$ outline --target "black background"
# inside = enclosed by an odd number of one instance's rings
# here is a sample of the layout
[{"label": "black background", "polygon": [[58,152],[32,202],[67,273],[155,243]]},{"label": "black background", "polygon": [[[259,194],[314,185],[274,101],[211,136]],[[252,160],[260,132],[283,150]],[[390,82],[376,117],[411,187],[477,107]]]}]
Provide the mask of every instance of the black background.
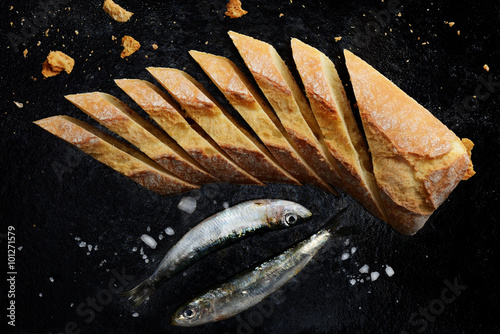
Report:
[{"label": "black background", "polygon": [[[130,22],[116,23],[101,9],[102,1],[12,1],[1,4],[1,127],[0,184],[2,272],[7,272],[6,241],[7,225],[16,227],[16,328],[6,325],[7,290],[2,282],[2,326],[11,332],[30,333],[62,332],[73,327],[84,333],[398,333],[494,333],[500,330],[498,223],[499,89],[499,3],[494,1],[404,1],[390,14],[388,1],[242,1],[249,14],[237,20],[224,17],[226,1],[119,1],[126,8],[135,13]],[[341,49],[351,49],[417,100],[458,135],[474,140],[473,158],[477,175],[459,185],[416,236],[404,237],[365,212],[360,205],[347,196],[336,197],[313,188],[271,184],[265,187],[220,184],[207,186],[190,194],[198,199],[198,208],[191,216],[176,208],[182,196],[162,197],[143,188],[34,125],[32,121],[59,114],[69,115],[97,125],[62,97],[66,94],[96,91],[110,92],[144,114],[112,81],[117,78],[142,78],[157,84],[145,69],[148,65],[182,68],[202,82],[217,98],[221,96],[186,51],[193,49],[227,56],[241,66],[242,61],[226,33],[231,29],[272,43],[295,74],[289,41],[294,36],[326,53],[335,63],[343,80],[347,80]],[[180,305],[204,289],[280,251],[315,231],[325,220],[346,205],[350,209],[344,223],[355,231],[347,247],[344,240],[333,241],[306,276],[300,276],[285,288],[280,302],[269,313],[253,308],[232,319],[196,328],[179,328],[169,325],[169,317]],[[129,287],[151,274],[167,250],[191,227],[222,208],[225,201],[231,205],[253,198],[283,198],[299,202],[315,212],[314,220],[300,227],[256,236],[211,256],[166,283],[146,304],[135,311],[126,301],[106,290],[114,271],[134,276]],[[50,50],[60,50],[75,58],[74,72],[43,80],[40,67]],[[142,44],[141,49],[127,59],[120,59],[120,38],[128,33]],[[451,296],[446,281],[467,287],[450,304],[437,301]],[[357,270],[365,263],[382,275],[373,283]],[[146,232],[160,242],[155,250],[148,248],[139,238]],[[88,299],[101,298],[94,316],[89,315]],[[159,241],[158,236],[169,225],[176,233]],[[339,257],[354,245],[358,250],[343,262]],[[392,267],[396,274],[389,278],[384,271],[385,264]],[[434,307],[427,320],[418,311]],[[136,247],[143,248],[150,262],[146,264]],[[76,238],[98,248],[89,252]],[[19,110],[12,101],[22,102],[25,106]],[[490,72],[483,70],[483,64],[489,64]],[[456,22],[452,28],[443,21]],[[489,91],[482,83],[490,81]],[[353,287],[348,280],[358,280]]]}]

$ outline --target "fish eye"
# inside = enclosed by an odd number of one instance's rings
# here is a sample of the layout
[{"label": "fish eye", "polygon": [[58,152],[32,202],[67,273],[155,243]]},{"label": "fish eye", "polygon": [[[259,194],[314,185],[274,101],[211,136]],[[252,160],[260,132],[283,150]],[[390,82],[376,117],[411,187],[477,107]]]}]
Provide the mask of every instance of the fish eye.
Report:
[{"label": "fish eye", "polygon": [[193,318],[196,314],[197,312],[195,308],[187,307],[183,310],[182,314],[184,318],[189,319]]},{"label": "fish eye", "polygon": [[292,225],[296,223],[298,221],[298,217],[294,214],[293,213],[289,213],[285,215],[285,221],[288,225]]}]

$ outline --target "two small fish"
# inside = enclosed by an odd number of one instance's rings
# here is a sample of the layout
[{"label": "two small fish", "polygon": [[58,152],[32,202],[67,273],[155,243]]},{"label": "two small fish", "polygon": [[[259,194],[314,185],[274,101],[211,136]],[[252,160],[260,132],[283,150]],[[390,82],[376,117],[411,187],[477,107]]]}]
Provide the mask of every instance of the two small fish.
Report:
[{"label": "two small fish", "polygon": [[258,231],[284,228],[299,224],[312,215],[310,211],[301,205],[290,201],[265,199],[245,202],[224,210],[204,220],[185,234],[167,253],[153,274],[137,286],[122,294],[132,299],[133,304],[137,306],[141,304],[166,281],[202,258],[214,252]]},{"label": "two small fish", "polygon": [[[208,218],[192,229],[168,252],[154,273],[139,285],[123,294],[132,298],[135,305],[139,305],[164,282],[203,257],[242,238],[260,230],[285,228],[297,224],[313,215],[308,209],[296,203],[283,200],[256,200],[242,203]],[[172,325],[190,327],[229,318],[255,305],[277,290],[304,268],[327,241],[332,237],[339,220],[335,219],[333,224],[287,250],[278,256],[234,277],[217,287],[209,290],[181,307],[172,317]]]}]

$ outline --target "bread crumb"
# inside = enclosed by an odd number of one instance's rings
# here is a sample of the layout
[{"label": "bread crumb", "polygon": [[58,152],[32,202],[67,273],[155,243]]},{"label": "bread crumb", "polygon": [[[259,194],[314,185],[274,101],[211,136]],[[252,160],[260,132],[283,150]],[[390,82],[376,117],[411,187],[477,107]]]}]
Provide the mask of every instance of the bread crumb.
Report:
[{"label": "bread crumb", "polygon": [[489,70],[490,70],[488,65],[486,64],[484,64],[483,69],[484,69],[489,72]]},{"label": "bread crumb", "polygon": [[25,49],[23,52],[23,57],[26,58],[27,58],[28,50],[29,49]]},{"label": "bread crumb", "polygon": [[51,77],[57,75],[64,70],[69,74],[70,74],[73,69],[75,63],[74,59],[60,51],[50,51],[49,55],[43,64],[42,74],[46,77]]},{"label": "bread crumb", "polygon": [[78,35],[79,34],[78,30],[75,30],[75,34]]},{"label": "bread crumb", "polygon": [[279,17],[283,17],[284,15],[285,14],[281,13],[280,12]]},{"label": "bread crumb", "polygon": [[14,101],[14,104],[19,108],[23,108],[23,103],[18,102]]},{"label": "bread crumb", "polygon": [[445,24],[449,25],[449,27],[452,27],[455,23],[456,22],[452,22],[444,21]]},{"label": "bread crumb", "polygon": [[457,30],[457,35],[461,36],[460,35],[460,30]]},{"label": "bread crumb", "polygon": [[397,15],[399,17],[403,16],[402,15],[400,11]]},{"label": "bread crumb", "polygon": [[140,49],[140,43],[132,37],[130,36],[125,35],[122,39],[122,45],[124,49],[120,55],[122,59],[131,55],[135,52]]},{"label": "bread crumb", "polygon": [[340,36],[336,37],[334,37],[335,42],[337,42],[341,40],[343,38]]},{"label": "bread crumb", "polygon": [[112,1],[113,0],[105,0],[103,6],[103,10],[111,16],[115,21],[120,22],[127,22],[133,14],[133,13],[126,10]]},{"label": "bread crumb", "polygon": [[152,48],[155,50],[159,49],[158,48],[158,45],[156,44],[152,44]]},{"label": "bread crumb", "polygon": [[111,37],[111,38],[113,41],[117,39],[113,34]]},{"label": "bread crumb", "polygon": [[[471,158],[471,152],[474,146],[474,144],[470,139],[466,138],[462,138],[461,140],[465,147],[469,158]],[[474,171],[473,166],[472,160],[471,160],[467,170],[466,171],[465,175],[463,176],[462,180],[466,180],[473,176],[476,172]]]},{"label": "bread crumb", "polygon": [[44,34],[45,34],[46,37],[48,37],[48,34],[50,29],[47,29]]},{"label": "bread crumb", "polygon": [[226,7],[227,7],[227,12],[226,10],[225,15],[231,18],[238,18],[248,13],[246,10],[242,9],[242,5],[240,0],[229,0]]}]

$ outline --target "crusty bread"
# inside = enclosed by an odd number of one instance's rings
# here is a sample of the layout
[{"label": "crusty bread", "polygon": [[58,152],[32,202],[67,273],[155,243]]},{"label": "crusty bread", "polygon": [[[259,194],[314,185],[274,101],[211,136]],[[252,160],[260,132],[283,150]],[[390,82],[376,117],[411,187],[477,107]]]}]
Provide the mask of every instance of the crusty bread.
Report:
[{"label": "crusty bread", "polygon": [[323,134],[330,153],[338,162],[343,182],[341,189],[360,202],[370,212],[385,221],[386,219],[382,202],[372,170],[372,165],[364,138],[358,127],[340,79],[332,61],[321,52],[297,39],[292,39],[291,43],[294,59],[312,109]]},{"label": "crusty bread", "polygon": [[199,188],[199,186],[184,181],[167,171],[146,156],[116,139],[81,121],[67,116],[54,116],[34,122],[38,125],[49,132],[75,146],[84,152],[143,186],[162,195],[173,195]]},{"label": "crusty bread", "polygon": [[150,123],[141,117],[134,111],[125,104],[116,98],[108,94],[97,92],[87,93],[70,95],[64,96],[70,101],[87,114],[112,131],[126,139],[159,164],[166,169],[186,181],[199,184],[216,182],[218,180],[204,170],[203,167],[192,158],[179,146],[170,138]]},{"label": "crusty bread", "polygon": [[457,136],[428,111],[368,64],[347,50],[344,50],[346,62],[373,160],[374,172],[390,224],[402,234],[411,235],[421,229],[429,217],[448,196],[469,169],[471,162],[465,146]]},{"label": "crusty bread", "polygon": [[233,62],[227,58],[196,51],[190,51],[191,55],[239,113],[250,126],[280,164],[289,172],[300,181],[333,192],[335,191],[320,178],[318,174],[311,168],[295,148],[295,146],[269,105],[264,100],[249,81]]},{"label": "crusty bread", "polygon": [[237,163],[248,172],[263,182],[274,182],[296,184],[300,184],[295,178],[279,165],[265,147],[243,128],[215,100],[201,85],[186,73],[177,69],[165,68],[148,68],[149,72],[158,80],[187,113],[189,117],[196,121],[219,145]]},{"label": "crusty bread", "polygon": [[319,127],[312,111],[305,97],[284,62],[273,47],[269,44],[251,37],[230,31],[229,34],[239,52],[258,85],[270,103],[287,132],[293,140],[302,156],[314,167],[323,180],[338,187],[342,186],[342,180],[339,172],[339,168],[327,148]]},{"label": "crusty bread", "polygon": [[115,81],[118,86],[127,94],[156,121],[159,126],[167,133],[189,154],[214,176],[224,182],[240,184],[257,184],[262,185],[262,183],[233,162],[229,156],[201,129],[195,124],[190,125],[184,117],[182,111],[176,106],[177,104],[174,100],[156,86],[147,81],[136,79],[120,79]]}]

